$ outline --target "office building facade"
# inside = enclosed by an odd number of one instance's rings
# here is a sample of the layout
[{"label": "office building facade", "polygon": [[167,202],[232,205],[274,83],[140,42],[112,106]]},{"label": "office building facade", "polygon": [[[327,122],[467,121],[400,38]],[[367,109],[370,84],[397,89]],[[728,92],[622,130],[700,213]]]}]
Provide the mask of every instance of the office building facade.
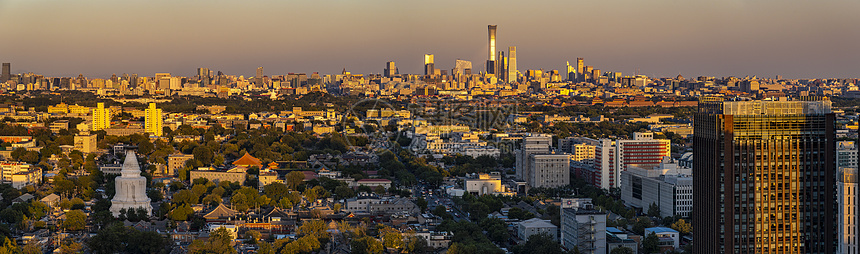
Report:
[{"label": "office building facade", "polygon": [[825,99],[761,101],[721,101],[717,99],[706,98],[699,102],[699,110],[695,115],[694,138],[694,192],[693,223],[694,253],[832,253],[836,252],[835,184],[835,117],[831,110],[831,102]]}]

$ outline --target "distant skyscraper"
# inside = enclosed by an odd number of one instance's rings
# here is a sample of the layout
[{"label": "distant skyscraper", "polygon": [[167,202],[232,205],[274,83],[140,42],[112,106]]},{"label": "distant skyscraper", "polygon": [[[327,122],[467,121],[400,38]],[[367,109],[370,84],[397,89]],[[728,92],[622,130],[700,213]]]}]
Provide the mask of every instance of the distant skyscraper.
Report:
[{"label": "distant skyscraper", "polygon": [[92,131],[96,131],[105,129],[110,128],[110,120],[111,118],[110,109],[104,107],[104,103],[97,103],[97,108],[92,109],[92,127],[93,125]]},{"label": "distant skyscraper", "polygon": [[517,80],[517,70],[516,51],[516,47],[514,46],[510,46],[509,48],[507,64],[508,64],[507,69],[506,67],[507,73],[507,77],[506,81],[510,83],[516,82]]},{"label": "distant skyscraper", "polygon": [[458,59],[455,62],[455,67],[452,71],[452,74],[456,76],[459,75],[469,75],[471,74],[472,66],[472,62]]},{"label": "distant skyscraper", "polygon": [[394,60],[386,63],[386,66],[384,70],[384,76],[387,77],[393,77],[396,73],[397,72]]},{"label": "distant skyscraper", "polygon": [[498,72],[497,70],[499,80],[506,81],[507,79],[507,59],[505,56],[504,51],[500,51],[499,54],[499,61],[497,65],[498,67]]},{"label": "distant skyscraper", "polygon": [[145,111],[145,131],[150,134],[156,136],[162,136],[163,128],[163,117],[161,109],[156,108],[156,103],[149,103],[149,107]]},{"label": "distant skyscraper", "polygon": [[497,25],[488,25],[489,46],[488,59],[487,63],[486,70],[488,74],[495,74],[497,70],[496,57],[495,55],[496,51],[496,31]]},{"label": "distant skyscraper", "polygon": [[583,81],[584,77],[583,72],[584,74],[584,59],[582,58],[577,58],[576,71],[577,78],[579,81]]},{"label": "distant skyscraper", "polygon": [[566,62],[567,78],[569,80],[574,80],[576,76],[576,71],[573,66],[572,67],[569,63],[569,61]]},{"label": "distant skyscraper", "polygon": [[434,55],[430,54],[425,54],[424,57],[424,68],[425,66],[424,73],[426,75],[434,75],[435,70],[434,61]]},{"label": "distant skyscraper", "polygon": [[0,76],[0,83],[3,83],[11,79],[11,63],[3,63],[2,66],[2,73]]},{"label": "distant skyscraper", "polygon": [[259,67],[256,69],[255,84],[258,87],[262,87],[264,86],[263,73],[263,67]]},{"label": "distant skyscraper", "polygon": [[829,100],[723,101],[716,99],[704,99],[699,104],[699,109],[695,116],[693,173],[694,177],[693,236],[696,242],[693,246],[695,253],[835,253],[837,240],[836,196],[835,117]]}]

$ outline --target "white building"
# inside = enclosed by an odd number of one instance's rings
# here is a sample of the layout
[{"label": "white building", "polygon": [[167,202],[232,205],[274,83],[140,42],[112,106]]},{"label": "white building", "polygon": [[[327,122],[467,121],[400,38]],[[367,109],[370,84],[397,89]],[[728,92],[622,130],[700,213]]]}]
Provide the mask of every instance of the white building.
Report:
[{"label": "white building", "polygon": [[530,236],[540,234],[546,234],[552,237],[554,241],[558,241],[558,228],[554,225],[548,220],[544,220],[537,218],[533,218],[528,220],[517,223],[517,235],[522,244],[526,242]]},{"label": "white building", "polygon": [[857,193],[858,189],[858,181],[857,168],[847,168],[841,167],[837,176],[837,187],[838,221],[839,233],[837,234],[838,238],[838,253],[853,254],[858,254],[858,229],[857,224],[858,212],[858,197]]},{"label": "white building", "polygon": [[622,199],[626,205],[638,208],[641,208],[646,213],[652,204],[656,204],[660,209],[660,216],[665,217],[677,215],[685,217],[689,217],[692,210],[693,188],[692,170],[678,165],[676,161],[667,156],[659,165],[643,168],[636,165],[631,165],[628,170],[621,173],[622,177],[621,193]]},{"label": "white building", "polygon": [[653,233],[659,238],[661,243],[668,242],[669,239],[671,239],[672,245],[675,249],[678,249],[680,243],[679,232],[673,229],[664,227],[654,227],[650,228],[646,228],[644,232],[646,237],[652,233]]},{"label": "white building", "polygon": [[576,247],[581,253],[596,254],[603,254],[607,253],[606,245],[606,223],[607,213],[594,209],[590,198],[574,198],[572,199],[562,199],[561,216],[561,243],[566,249],[571,250]]},{"label": "white building", "polygon": [[508,191],[501,181],[502,178],[500,172],[492,172],[489,174],[481,173],[472,178],[468,178],[464,180],[464,187],[465,191],[473,195],[515,195],[515,193]]},{"label": "white building", "polygon": [[837,164],[837,168],[845,167],[852,168],[858,168],[858,151],[854,141],[838,141],[837,144],[837,152],[836,156]]},{"label": "white building", "polygon": [[527,180],[530,174],[529,156],[535,154],[550,154],[552,142],[552,137],[547,135],[537,135],[535,136],[531,136],[523,137],[520,148],[515,152],[516,156],[516,178],[522,180]]},{"label": "white building", "polygon": [[528,184],[529,188],[534,188],[545,187],[550,188],[566,186],[570,184],[570,155],[566,154],[533,154],[529,156],[529,176],[525,179]]}]

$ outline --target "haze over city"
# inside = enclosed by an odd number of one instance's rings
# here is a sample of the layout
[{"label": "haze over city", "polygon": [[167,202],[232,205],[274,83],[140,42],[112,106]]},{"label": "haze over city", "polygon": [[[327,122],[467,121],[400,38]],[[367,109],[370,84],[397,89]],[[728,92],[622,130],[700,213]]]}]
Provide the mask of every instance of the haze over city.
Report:
[{"label": "haze over city", "polygon": [[113,74],[167,72],[191,77],[199,66],[232,74],[252,76],[256,67],[263,66],[270,73],[304,72],[339,73],[344,68],[354,73],[381,73],[386,61],[396,61],[401,73],[422,73],[422,55],[435,54],[438,68],[451,69],[456,58],[472,61],[482,70],[487,51],[486,24],[498,24],[498,47],[517,46],[520,69],[563,69],[566,62],[583,56],[589,64],[609,70],[659,77],[676,76],[782,76],[788,78],[854,78],[860,66],[860,52],[856,46],[860,36],[860,17],[853,13],[860,5],[857,1],[561,1],[302,1],[204,1],[79,1],[69,2],[0,0],[0,61],[14,63],[12,73],[34,72],[49,76],[68,76],[109,77]]}]

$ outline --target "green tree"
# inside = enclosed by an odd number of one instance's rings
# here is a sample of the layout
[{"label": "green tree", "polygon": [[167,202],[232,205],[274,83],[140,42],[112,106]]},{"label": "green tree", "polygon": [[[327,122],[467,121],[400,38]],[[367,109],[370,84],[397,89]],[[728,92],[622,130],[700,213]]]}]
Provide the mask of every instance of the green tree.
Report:
[{"label": "green tree", "polygon": [[635,254],[635,253],[631,248],[623,246],[619,246],[621,247],[617,247],[611,250],[610,254]]},{"label": "green tree", "polygon": [[192,244],[189,247],[189,253],[196,254],[225,253],[236,253],[236,251],[230,244],[233,239],[229,232],[224,228],[222,227],[217,229],[211,233],[209,238],[205,241],[201,240],[194,240]]},{"label": "green tree", "polygon": [[647,217],[641,216],[636,218],[636,220],[633,224],[633,229],[634,233],[641,235],[644,235],[644,232],[645,228],[652,227],[653,223],[651,219]]},{"label": "green tree", "polygon": [[299,185],[301,185],[304,180],[305,176],[301,171],[294,171],[289,173],[288,173],[285,178],[286,178],[286,183],[288,187],[292,190],[296,190]]},{"label": "green tree", "polygon": [[368,236],[364,236],[353,240],[350,245],[352,254],[379,254],[383,253],[384,249],[383,244],[376,239],[372,237]]},{"label": "green tree", "polygon": [[660,210],[659,206],[655,203],[651,203],[653,204],[650,204],[647,213],[647,215],[653,217],[660,217]]},{"label": "green tree", "polygon": [[414,254],[426,253],[428,250],[428,244],[426,240],[422,237],[414,236],[407,238],[408,243],[407,241],[405,252],[407,253]]},{"label": "green tree", "polygon": [[516,246],[512,249],[515,254],[537,253],[544,254],[560,254],[564,253],[561,246],[559,242],[555,241],[552,236],[544,233],[540,234],[536,234],[530,236],[525,244]]},{"label": "green tree", "polygon": [[642,249],[644,253],[648,254],[655,253],[659,253],[660,249],[659,248],[659,239],[656,235],[656,234],[652,232],[651,234],[648,234],[642,243],[643,248]]},{"label": "green tree", "polygon": [[73,231],[82,230],[85,228],[87,215],[82,211],[80,210],[71,210],[65,214],[66,218],[62,223],[62,227],[67,230]]},{"label": "green tree", "polygon": [[420,208],[422,213],[423,213],[427,210],[428,206],[428,202],[423,197],[419,197],[417,201],[416,200],[416,205]]}]

